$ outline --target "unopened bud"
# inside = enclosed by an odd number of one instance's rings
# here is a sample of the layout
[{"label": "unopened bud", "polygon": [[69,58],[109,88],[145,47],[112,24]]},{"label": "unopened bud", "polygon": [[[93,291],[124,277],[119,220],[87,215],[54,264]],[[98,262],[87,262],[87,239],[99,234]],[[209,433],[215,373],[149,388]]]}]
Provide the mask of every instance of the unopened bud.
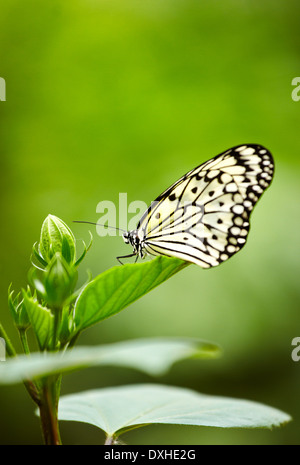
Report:
[{"label": "unopened bud", "polygon": [[67,298],[71,296],[75,287],[77,279],[77,271],[75,267],[68,264],[66,260],[57,252],[49,264],[46,270],[43,282],[45,290],[45,298],[49,306],[53,308],[62,308]]},{"label": "unopened bud", "polygon": [[45,263],[49,264],[53,257],[58,253],[61,255],[68,264],[72,264],[75,262],[76,254],[75,238],[71,230],[62,220],[55,216],[49,214],[43,223],[41,231],[40,241],[38,246],[38,250]]}]

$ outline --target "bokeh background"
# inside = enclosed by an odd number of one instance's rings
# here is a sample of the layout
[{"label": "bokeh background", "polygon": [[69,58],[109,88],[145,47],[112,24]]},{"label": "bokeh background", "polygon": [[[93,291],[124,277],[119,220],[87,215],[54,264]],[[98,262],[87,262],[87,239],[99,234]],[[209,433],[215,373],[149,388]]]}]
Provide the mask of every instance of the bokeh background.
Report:
[{"label": "bokeh background", "polygon": [[[140,382],[157,382],[192,388],[204,393],[251,399],[282,409],[293,416],[293,422],[274,431],[165,426],[151,426],[127,433],[123,438],[128,444],[299,444],[300,422],[299,390],[300,382],[300,364],[291,360],[291,340],[300,334],[299,295],[299,200],[300,104],[292,99],[292,79],[300,74],[299,2],[291,0],[240,1],[156,0],[26,0],[2,0],[0,22],[0,74],[7,82],[7,102],[0,102],[1,301],[0,318],[16,347],[20,347],[7,307],[7,288],[11,281],[16,291],[26,285],[32,245],[38,239],[42,221],[50,213],[58,216],[71,226],[77,239],[89,240],[88,225],[72,224],[73,220],[98,221],[97,205],[102,199],[118,203],[119,193],[128,193],[128,202],[142,200],[148,203],[185,172],[231,146],[243,143],[261,143],[270,149],[275,159],[275,179],[253,212],[251,232],[246,247],[231,260],[215,269],[205,270],[190,266],[119,314],[88,330],[80,337],[79,344],[99,344],[140,337],[163,336],[187,336],[203,338],[221,344],[224,356],[217,360],[180,362],[167,375],[155,380],[133,370],[113,368],[95,368],[64,376],[62,391],[68,393],[86,389]],[[33,414],[34,406],[22,385],[0,388],[0,444],[38,444],[42,442],[38,420]],[[131,252],[120,237],[99,237],[94,233],[94,243],[81,268],[80,281],[84,282],[88,268],[95,276],[116,264],[115,256]],[[93,426],[65,422],[60,427],[64,444],[103,444],[103,434]]]}]

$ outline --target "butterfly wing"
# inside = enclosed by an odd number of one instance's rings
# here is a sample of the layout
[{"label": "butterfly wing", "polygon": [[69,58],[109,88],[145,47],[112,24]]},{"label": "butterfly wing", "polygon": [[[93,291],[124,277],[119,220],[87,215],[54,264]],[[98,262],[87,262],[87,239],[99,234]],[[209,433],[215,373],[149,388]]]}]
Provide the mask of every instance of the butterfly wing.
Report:
[{"label": "butterfly wing", "polygon": [[137,228],[139,236],[147,253],[154,255],[164,255],[181,258],[206,268],[216,266],[229,258],[241,249],[245,244],[249,230],[249,220],[252,209],[264,191],[270,184],[273,176],[274,164],[272,156],[268,150],[261,145],[249,144],[234,147],[206,162],[186,174],[160,195],[150,206],[141,219]]}]

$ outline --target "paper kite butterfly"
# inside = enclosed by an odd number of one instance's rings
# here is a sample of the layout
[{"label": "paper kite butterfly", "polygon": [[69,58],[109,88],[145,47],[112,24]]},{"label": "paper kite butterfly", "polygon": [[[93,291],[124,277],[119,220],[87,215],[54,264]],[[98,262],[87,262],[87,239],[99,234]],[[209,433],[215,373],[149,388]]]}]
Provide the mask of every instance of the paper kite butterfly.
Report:
[{"label": "paper kite butterfly", "polygon": [[174,257],[194,263],[204,268],[214,267],[229,259],[245,245],[250,226],[249,222],[251,213],[255,205],[272,180],[274,169],[274,162],[271,154],[264,146],[253,144],[245,144],[231,148],[188,172],[155,199],[141,218],[136,229],[123,234],[124,241],[133,247],[133,253],[118,259],[136,255],[144,258],[146,254]]}]

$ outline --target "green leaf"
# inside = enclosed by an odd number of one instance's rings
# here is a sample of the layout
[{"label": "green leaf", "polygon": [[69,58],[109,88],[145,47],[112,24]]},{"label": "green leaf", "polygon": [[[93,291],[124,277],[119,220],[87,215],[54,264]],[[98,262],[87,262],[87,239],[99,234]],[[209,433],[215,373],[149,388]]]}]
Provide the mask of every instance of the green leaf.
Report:
[{"label": "green leaf", "polygon": [[[43,258],[40,253],[38,243],[37,245],[37,241],[33,246],[33,254],[36,259],[45,267],[47,266],[47,263]],[[32,260],[32,262],[33,266],[37,267],[33,262]]]},{"label": "green leaf", "polygon": [[76,328],[80,331],[104,319],[117,313],[188,265],[188,263],[176,258],[159,257],[149,262],[138,264],[129,264],[114,267],[101,274],[86,286],[79,296],[75,304],[75,322]]},{"label": "green leaf", "polygon": [[19,383],[27,379],[31,379],[48,375],[68,372],[91,366],[104,365],[123,366],[136,369],[151,375],[162,375],[177,361],[189,358],[214,358],[220,355],[220,348],[208,342],[195,339],[167,338],[150,338],[133,340],[99,346],[77,347],[62,353],[31,353],[30,356],[22,355],[12,358],[0,365],[0,384],[12,384]]},{"label": "green leaf", "polygon": [[224,428],[235,427],[251,428],[258,427],[269,427],[278,426],[291,420],[289,415],[279,410],[256,402],[238,399],[206,395],[187,389],[162,385],[146,384],[138,384],[118,387],[86,391],[81,393],[62,396],[59,403],[58,420],[79,421],[94,425],[105,431],[108,436],[117,436],[133,428],[153,424],[173,424],[220,427]]},{"label": "green leaf", "polygon": [[37,300],[33,297],[28,296],[25,291],[23,294],[24,298],[24,303],[26,311],[34,332],[37,339],[40,350],[43,350],[50,345],[53,333],[54,327],[54,318],[49,309],[39,304]]}]

